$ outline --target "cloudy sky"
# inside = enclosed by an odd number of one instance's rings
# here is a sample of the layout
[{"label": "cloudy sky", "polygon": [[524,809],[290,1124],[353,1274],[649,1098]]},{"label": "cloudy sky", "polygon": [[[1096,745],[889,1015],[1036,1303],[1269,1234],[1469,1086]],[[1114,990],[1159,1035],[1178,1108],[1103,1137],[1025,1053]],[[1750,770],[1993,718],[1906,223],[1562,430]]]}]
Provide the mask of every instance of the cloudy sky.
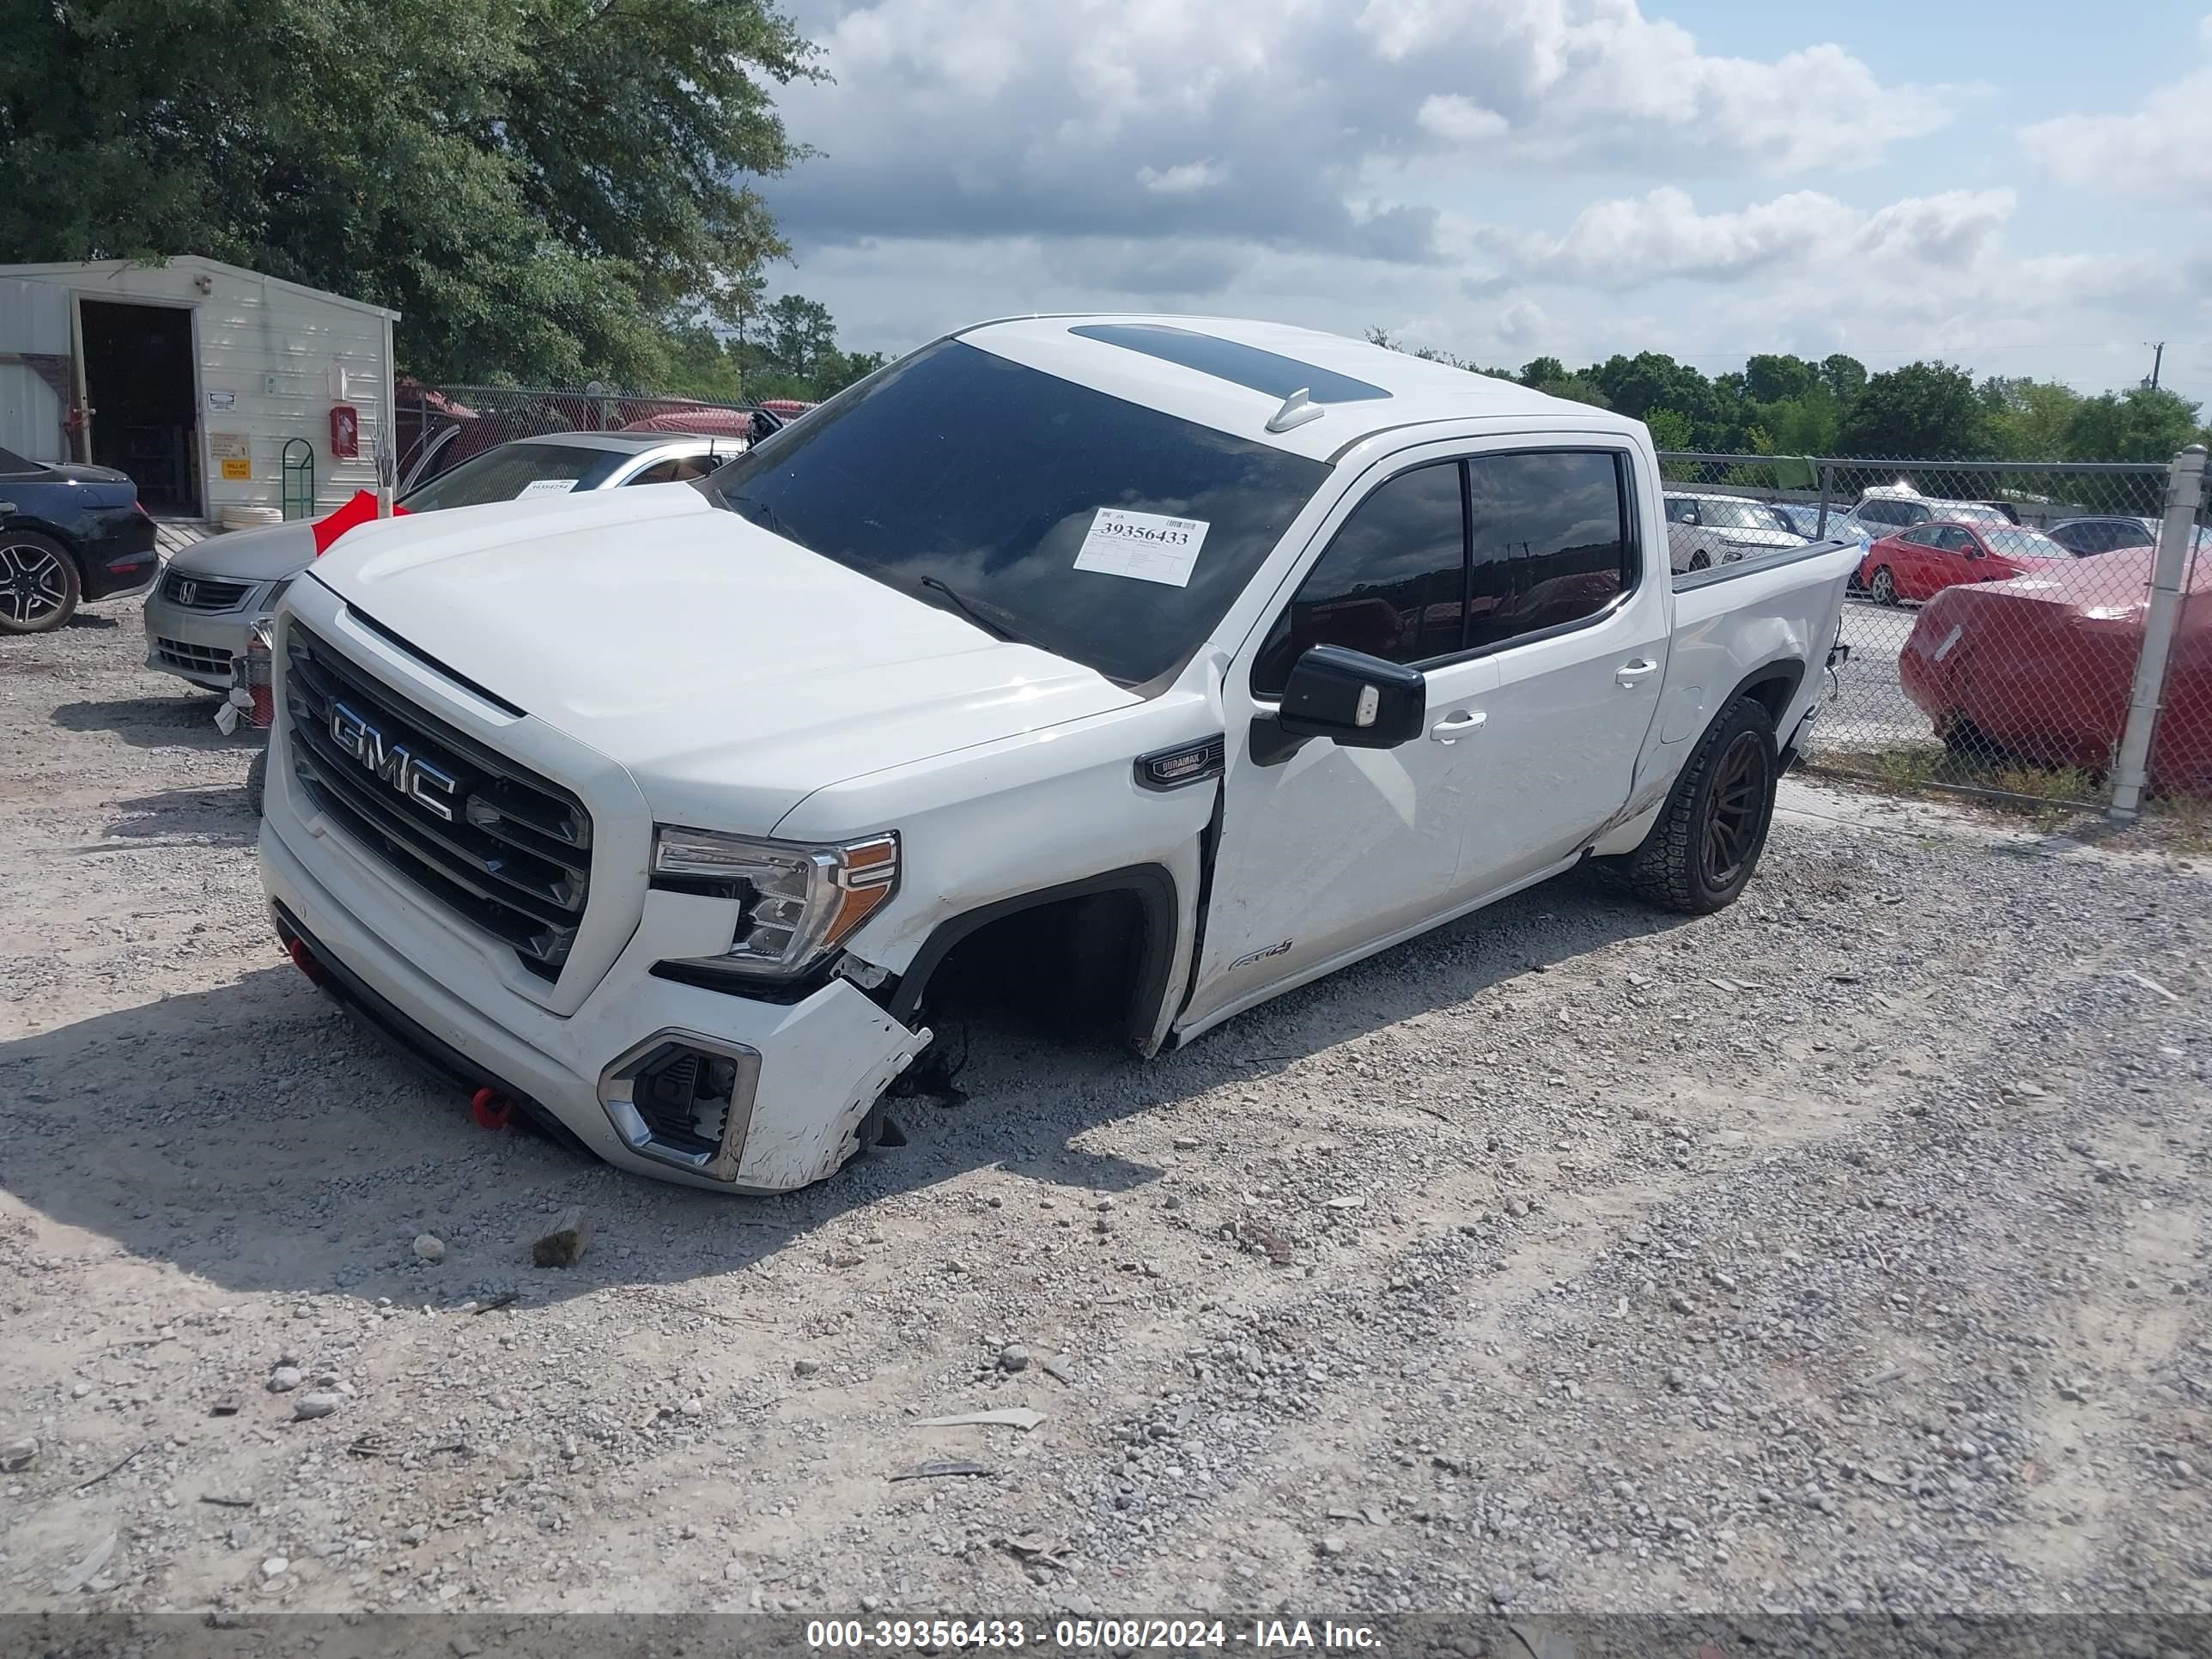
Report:
[{"label": "cloudy sky", "polygon": [[2064,0],[787,0],[836,80],[784,94],[793,134],[821,152],[769,189],[797,256],[774,280],[830,303],[848,344],[900,350],[967,320],[1029,310],[1137,309],[1264,317],[1353,333],[1371,324],[1492,364],[1662,349],[1717,372],[1759,350],[1850,351],[1877,368],[1927,356],[2100,388],[2137,380],[2166,338],[2166,384],[2212,402],[2212,20],[2201,0],[2084,7]]}]

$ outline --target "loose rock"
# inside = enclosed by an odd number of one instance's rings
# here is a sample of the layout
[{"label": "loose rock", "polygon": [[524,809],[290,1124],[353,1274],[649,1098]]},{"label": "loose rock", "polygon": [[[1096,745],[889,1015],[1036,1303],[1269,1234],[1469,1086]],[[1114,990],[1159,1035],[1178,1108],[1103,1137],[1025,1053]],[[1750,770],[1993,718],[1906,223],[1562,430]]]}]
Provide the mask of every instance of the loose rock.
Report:
[{"label": "loose rock", "polygon": [[585,1254],[590,1243],[590,1230],[580,1211],[574,1209],[565,1212],[552,1228],[535,1240],[531,1249],[533,1264],[541,1268],[572,1267]]}]

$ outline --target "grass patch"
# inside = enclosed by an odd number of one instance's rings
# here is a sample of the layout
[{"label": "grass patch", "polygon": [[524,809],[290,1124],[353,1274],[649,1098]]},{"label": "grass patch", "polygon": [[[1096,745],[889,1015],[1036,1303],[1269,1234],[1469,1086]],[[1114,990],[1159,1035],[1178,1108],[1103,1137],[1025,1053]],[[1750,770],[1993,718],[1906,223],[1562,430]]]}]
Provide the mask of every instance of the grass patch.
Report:
[{"label": "grass patch", "polygon": [[1989,799],[1992,805],[2027,813],[2055,828],[2072,811],[2100,809],[2105,803],[2104,782],[2100,775],[2076,768],[2041,768],[2011,758],[1977,756],[1929,744],[1893,745],[1878,750],[1829,751],[1808,763],[1810,770],[1863,782],[1895,793],[1925,796],[1972,793]]},{"label": "grass patch", "polygon": [[[1814,775],[1909,797],[1956,799],[1963,795],[1984,806],[2025,821],[2040,834],[2081,828],[2084,812],[2101,813],[2109,802],[2106,775],[2076,768],[2038,767],[2011,757],[1977,756],[1930,743],[1895,744],[1880,749],[1826,751],[1807,762],[1806,769]],[[2144,800],[2137,825],[2160,850],[2181,857],[2212,858],[2212,799],[2198,797],[2160,797]]]}]

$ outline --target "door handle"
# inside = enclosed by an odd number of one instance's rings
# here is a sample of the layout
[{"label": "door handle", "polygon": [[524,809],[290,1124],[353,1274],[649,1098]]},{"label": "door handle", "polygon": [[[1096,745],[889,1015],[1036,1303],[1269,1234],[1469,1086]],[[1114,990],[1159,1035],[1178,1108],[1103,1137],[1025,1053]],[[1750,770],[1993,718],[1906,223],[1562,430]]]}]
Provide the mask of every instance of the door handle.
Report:
[{"label": "door handle", "polygon": [[1637,659],[1623,665],[1616,671],[1616,684],[1624,688],[1632,687],[1641,679],[1658,672],[1660,665],[1650,659]]},{"label": "door handle", "polygon": [[1486,712],[1476,710],[1460,710],[1449,714],[1431,726],[1430,734],[1432,738],[1442,743],[1449,744],[1482,727],[1486,721]]}]

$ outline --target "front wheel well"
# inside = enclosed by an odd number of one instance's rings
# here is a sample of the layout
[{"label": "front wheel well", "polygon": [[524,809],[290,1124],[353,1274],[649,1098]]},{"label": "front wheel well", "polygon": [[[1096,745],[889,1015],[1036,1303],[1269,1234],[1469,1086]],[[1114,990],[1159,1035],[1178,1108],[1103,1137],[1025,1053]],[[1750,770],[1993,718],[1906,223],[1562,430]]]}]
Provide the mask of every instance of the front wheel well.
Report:
[{"label": "front wheel well", "polygon": [[1109,1033],[1142,1044],[1152,1036],[1173,965],[1178,913],[1175,880],[1163,866],[1143,865],[980,906],[938,925],[891,993],[890,1012],[902,1021],[942,1018],[948,1008],[998,1007],[1030,1017],[1060,1033]]}]

